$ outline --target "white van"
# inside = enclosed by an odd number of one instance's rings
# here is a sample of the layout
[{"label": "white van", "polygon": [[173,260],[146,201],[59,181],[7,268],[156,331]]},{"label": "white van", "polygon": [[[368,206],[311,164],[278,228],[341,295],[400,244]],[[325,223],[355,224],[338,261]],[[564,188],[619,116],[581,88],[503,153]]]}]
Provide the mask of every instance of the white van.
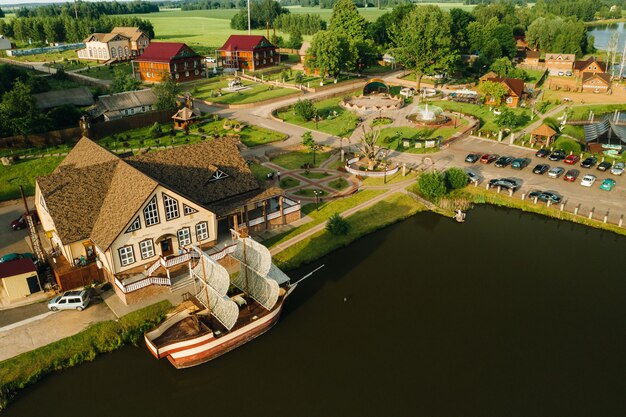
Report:
[{"label": "white van", "polygon": [[89,291],[85,290],[80,291],[70,291],[66,292],[60,296],[55,297],[48,302],[48,308],[53,311],[56,311],[66,309],[74,309],[80,311],[86,308],[90,301]]}]

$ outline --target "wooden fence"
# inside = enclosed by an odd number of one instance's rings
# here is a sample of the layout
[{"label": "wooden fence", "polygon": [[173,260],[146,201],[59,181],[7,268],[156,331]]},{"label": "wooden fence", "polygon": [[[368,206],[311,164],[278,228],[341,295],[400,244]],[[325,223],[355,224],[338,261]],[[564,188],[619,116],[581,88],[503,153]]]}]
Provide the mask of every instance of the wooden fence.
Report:
[{"label": "wooden fence", "polygon": [[72,128],[33,134],[13,136],[0,138],[0,148],[13,148],[24,149],[36,147],[43,147],[57,145],[74,141],[81,137],[81,128],[76,127]]},{"label": "wooden fence", "polygon": [[100,139],[104,137],[134,129],[142,128],[153,125],[155,122],[161,124],[172,123],[172,117],[174,113],[172,110],[156,110],[154,111],[148,112],[122,118],[106,122],[91,123],[86,132],[87,136],[93,139]]}]

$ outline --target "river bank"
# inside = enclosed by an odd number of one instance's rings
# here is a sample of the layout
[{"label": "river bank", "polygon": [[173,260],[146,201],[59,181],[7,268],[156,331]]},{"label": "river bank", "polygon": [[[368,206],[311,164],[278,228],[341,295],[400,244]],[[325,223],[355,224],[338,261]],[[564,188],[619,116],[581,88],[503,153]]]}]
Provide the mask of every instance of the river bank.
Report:
[{"label": "river bank", "polygon": [[107,321],[94,324],[77,334],[7,360],[0,362],[0,410],[4,409],[20,390],[36,382],[45,376],[53,372],[73,367],[82,363],[92,361],[100,354],[116,350],[128,344],[136,344],[142,337],[146,330],[161,322],[172,306],[168,301],[162,301],[122,317],[116,321]]}]

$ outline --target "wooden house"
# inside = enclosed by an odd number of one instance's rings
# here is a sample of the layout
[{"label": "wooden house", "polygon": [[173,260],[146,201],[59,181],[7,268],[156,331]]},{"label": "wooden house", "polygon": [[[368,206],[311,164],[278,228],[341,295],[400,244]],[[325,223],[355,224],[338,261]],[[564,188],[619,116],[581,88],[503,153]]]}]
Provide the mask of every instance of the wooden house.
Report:
[{"label": "wooden house", "polygon": [[575,54],[568,54],[546,53],[545,60],[545,65],[547,70],[549,71],[550,75],[563,75],[573,70],[573,65],[575,61]]},{"label": "wooden house", "polygon": [[195,80],[202,77],[202,57],[184,43],[151,42],[142,55],[133,61],[133,73],[140,79],[145,82],[157,83],[169,79],[179,82],[183,82]]},{"label": "wooden house", "polygon": [[244,70],[254,71],[276,65],[280,62],[280,57],[276,47],[269,42],[264,36],[258,35],[231,35],[223,46],[218,49],[219,57],[222,62],[222,66],[227,69]]},{"label": "wooden house", "polygon": [[[504,78],[495,77],[482,80],[482,82],[487,81],[491,82],[500,83],[507,89],[507,93],[504,98],[504,102],[506,106],[514,108],[518,106],[524,92],[524,82],[522,79],[512,78]],[[494,105],[495,101],[493,97],[485,97],[485,103],[490,105]]]},{"label": "wooden house", "polygon": [[606,73],[607,66],[605,62],[599,61],[593,56],[585,60],[578,60],[574,62],[573,69],[573,74],[578,77],[582,78],[583,74],[593,74]]}]

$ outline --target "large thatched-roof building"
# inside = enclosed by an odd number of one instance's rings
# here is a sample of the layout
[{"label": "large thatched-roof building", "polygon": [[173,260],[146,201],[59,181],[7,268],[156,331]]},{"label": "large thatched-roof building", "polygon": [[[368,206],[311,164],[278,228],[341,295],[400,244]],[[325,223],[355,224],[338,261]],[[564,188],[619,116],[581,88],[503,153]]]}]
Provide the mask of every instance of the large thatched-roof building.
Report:
[{"label": "large thatched-roof building", "polygon": [[82,138],[54,172],[37,179],[36,190],[37,210],[44,229],[57,256],[53,265],[59,284],[64,287],[63,276],[96,261],[105,278],[112,283],[118,294],[126,302],[132,302],[146,293],[168,290],[172,283],[171,269],[189,262],[188,247],[193,244],[206,249],[227,241],[231,228],[244,224],[253,232],[288,223],[300,217],[300,205],[284,197],[280,188],[261,186],[240,154],[234,141],[227,139],[218,139],[122,159],[87,138]]}]

